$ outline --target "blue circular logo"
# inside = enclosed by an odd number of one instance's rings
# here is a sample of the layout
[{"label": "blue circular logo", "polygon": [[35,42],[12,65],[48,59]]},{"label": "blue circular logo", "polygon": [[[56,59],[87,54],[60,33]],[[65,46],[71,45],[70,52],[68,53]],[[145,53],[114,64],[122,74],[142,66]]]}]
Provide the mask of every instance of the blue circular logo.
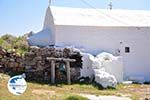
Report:
[{"label": "blue circular logo", "polygon": [[23,76],[22,75],[18,75],[16,76],[15,76],[9,79],[7,86],[8,86],[8,90],[13,94],[16,95],[20,95],[25,92],[26,88],[27,88],[27,84]]}]

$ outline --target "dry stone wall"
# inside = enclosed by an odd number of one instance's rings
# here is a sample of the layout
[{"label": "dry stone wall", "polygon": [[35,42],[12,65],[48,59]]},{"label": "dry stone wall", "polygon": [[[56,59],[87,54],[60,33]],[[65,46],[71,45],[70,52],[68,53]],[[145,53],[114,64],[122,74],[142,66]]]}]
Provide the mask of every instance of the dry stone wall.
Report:
[{"label": "dry stone wall", "polygon": [[4,49],[1,47],[0,48],[0,72],[6,72],[12,70],[17,70],[15,71],[19,70],[17,71],[22,70],[23,70],[24,66],[23,68],[23,57],[15,53],[15,51],[8,51]]},{"label": "dry stone wall", "polygon": [[[77,61],[70,63],[71,69],[71,77],[72,81],[77,80],[80,75],[80,69],[82,66],[82,62],[80,52],[76,51],[75,51],[71,48],[59,48],[47,47],[43,48],[35,47],[30,47],[28,51],[29,52],[26,52],[24,56],[20,56],[18,55],[14,52],[9,52],[0,47],[0,71],[3,72],[13,71],[15,70],[20,71],[24,70],[24,71],[26,74],[28,80],[35,81],[43,82],[44,81],[48,82],[50,81],[51,73],[51,65],[50,61],[47,60],[47,57],[62,58],[67,58],[74,59]],[[55,62],[56,66],[56,81],[66,81],[66,74],[65,69],[62,73],[60,70],[60,64],[65,62],[61,61],[58,61],[60,62]]]},{"label": "dry stone wall", "polygon": [[[29,51],[29,52],[26,53],[24,57],[24,66],[25,66],[28,79],[42,81],[50,81],[51,71],[51,62],[47,60],[47,57],[60,58],[66,58],[75,59],[76,61],[77,62],[73,62],[69,65],[71,65],[71,79],[73,80],[77,80],[80,75],[80,69],[82,66],[82,62],[81,58],[82,58],[79,52],[77,52],[70,48],[45,48],[31,47]],[[55,65],[56,75],[56,81],[66,81],[66,73],[64,69],[64,71],[60,71],[60,64],[65,62],[58,61],[60,62],[55,62],[56,66]]]}]

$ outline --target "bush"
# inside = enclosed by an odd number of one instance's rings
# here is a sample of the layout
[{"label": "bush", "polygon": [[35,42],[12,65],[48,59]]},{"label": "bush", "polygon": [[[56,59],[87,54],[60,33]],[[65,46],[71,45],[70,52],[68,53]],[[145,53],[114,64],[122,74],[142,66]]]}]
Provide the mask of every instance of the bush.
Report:
[{"label": "bush", "polygon": [[26,52],[28,51],[29,46],[26,38],[28,37],[24,36],[26,35],[17,37],[10,35],[6,34],[6,35],[1,36],[0,41],[0,46],[3,48],[7,50],[11,50],[9,51],[15,50],[16,53],[22,55]]},{"label": "bush", "polygon": [[90,100],[86,98],[81,96],[75,95],[73,95],[68,97],[64,100]]}]

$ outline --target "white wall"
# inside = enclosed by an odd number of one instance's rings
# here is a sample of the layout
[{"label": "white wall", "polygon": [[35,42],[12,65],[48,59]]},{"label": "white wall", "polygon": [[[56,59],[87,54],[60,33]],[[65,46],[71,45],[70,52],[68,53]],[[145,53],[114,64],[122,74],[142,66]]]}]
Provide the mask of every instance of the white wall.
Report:
[{"label": "white wall", "polygon": [[[123,56],[124,66],[124,74],[126,78],[129,77],[144,77],[146,81],[150,81],[150,76],[149,78],[150,72],[150,44],[149,46],[150,40],[150,28],[146,28],[124,27],[104,27],[76,26],[58,26],[57,24],[56,29],[56,45],[62,46],[67,45],[73,45],[76,47],[81,48],[85,48],[85,52],[89,52],[93,54],[97,54],[103,51],[111,53],[115,55],[116,55],[116,52],[119,48],[121,51],[121,56]],[[130,53],[126,53],[125,54],[124,49],[126,46],[131,48]]]}]

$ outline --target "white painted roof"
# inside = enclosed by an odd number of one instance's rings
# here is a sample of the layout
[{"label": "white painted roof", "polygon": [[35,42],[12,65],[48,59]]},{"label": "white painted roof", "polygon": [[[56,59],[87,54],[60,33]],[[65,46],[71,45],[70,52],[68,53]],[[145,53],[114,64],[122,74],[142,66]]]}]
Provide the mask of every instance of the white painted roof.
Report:
[{"label": "white painted roof", "polygon": [[139,27],[137,26],[145,27],[149,27],[150,25],[150,11],[134,10],[127,10],[115,9],[111,10],[107,9],[96,9],[78,8],[60,7],[56,7],[52,6],[51,8],[54,19],[55,26],[56,25],[70,25],[87,26],[132,26]]}]

